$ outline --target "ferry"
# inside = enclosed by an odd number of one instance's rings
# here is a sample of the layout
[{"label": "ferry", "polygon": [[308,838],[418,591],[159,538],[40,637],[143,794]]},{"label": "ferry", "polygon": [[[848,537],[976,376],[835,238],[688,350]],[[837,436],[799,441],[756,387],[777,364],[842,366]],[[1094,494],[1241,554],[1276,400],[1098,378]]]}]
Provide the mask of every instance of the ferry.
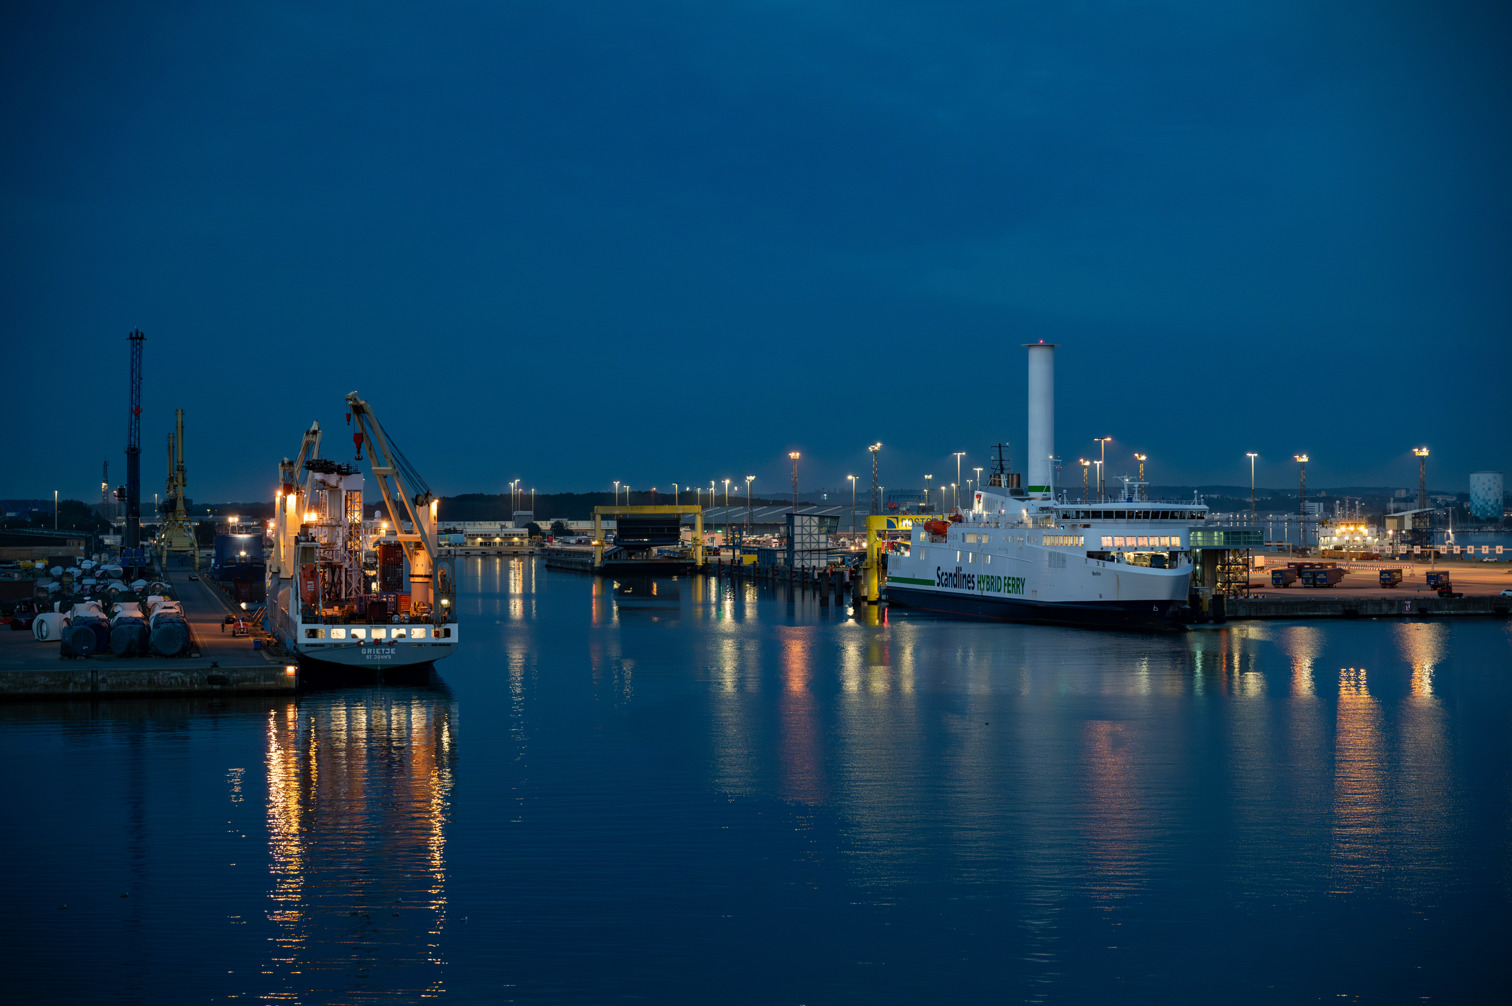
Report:
[{"label": "ferry", "polygon": [[383,505],[368,518],[364,504],[365,480],[359,465],[320,457],[322,432],[317,421],[306,432],[296,458],[281,461],[272,530],[272,547],[266,566],[268,629],[287,650],[303,660],[349,667],[394,668],[426,664],[450,655],[460,642],[455,616],[455,582],[449,563],[437,560],[437,500],[389,439],[369,407],[355,392],[347,396],[348,422],[353,424],[358,463],[366,443]]},{"label": "ferry", "polygon": [[1020,487],[1018,475],[1006,472],[1000,460],[987,485],[974,493],[969,509],[944,516],[914,519],[907,539],[894,542],[887,554],[886,597],[889,604],[956,616],[1005,621],[1141,629],[1175,628],[1183,619],[1192,571],[1191,524],[1203,522],[1209,510],[1201,501],[1163,502],[1148,499],[1145,484],[1126,482],[1118,500],[1070,501],[1052,485],[1053,423],[1053,344],[1029,344],[1029,485]]}]

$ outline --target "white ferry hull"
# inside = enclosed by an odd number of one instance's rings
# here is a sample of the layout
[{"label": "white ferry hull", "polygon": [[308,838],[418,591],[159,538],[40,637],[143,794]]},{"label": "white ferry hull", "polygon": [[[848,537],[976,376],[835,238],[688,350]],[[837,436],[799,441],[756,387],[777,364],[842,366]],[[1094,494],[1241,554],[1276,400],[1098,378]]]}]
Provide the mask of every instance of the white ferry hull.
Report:
[{"label": "white ferry hull", "polygon": [[887,601],[894,605],[956,617],[996,621],[1090,627],[1166,630],[1180,627],[1184,601],[1172,600],[1049,602],[942,593],[889,583],[887,590]]},{"label": "white ferry hull", "polygon": [[977,564],[971,573],[954,563],[949,569],[898,556],[889,571],[886,593],[889,603],[953,616],[1000,621],[1102,627],[1163,629],[1179,626],[1187,596],[1190,569],[1165,570],[1099,561],[1074,554],[1064,555],[1065,566],[1051,570],[1036,568],[1050,553],[1037,550],[1033,561],[996,553],[997,568],[1012,571],[1010,576],[984,572],[989,566]]}]

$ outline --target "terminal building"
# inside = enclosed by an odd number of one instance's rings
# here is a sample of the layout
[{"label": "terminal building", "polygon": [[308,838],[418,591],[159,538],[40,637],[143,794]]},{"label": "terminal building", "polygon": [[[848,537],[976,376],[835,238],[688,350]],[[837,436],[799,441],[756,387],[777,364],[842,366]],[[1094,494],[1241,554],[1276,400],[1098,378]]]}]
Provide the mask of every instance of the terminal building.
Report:
[{"label": "terminal building", "polygon": [[1503,516],[1504,504],[1504,482],[1503,473],[1499,471],[1482,471],[1471,473],[1469,480],[1469,510],[1472,517],[1479,520],[1498,520]]}]

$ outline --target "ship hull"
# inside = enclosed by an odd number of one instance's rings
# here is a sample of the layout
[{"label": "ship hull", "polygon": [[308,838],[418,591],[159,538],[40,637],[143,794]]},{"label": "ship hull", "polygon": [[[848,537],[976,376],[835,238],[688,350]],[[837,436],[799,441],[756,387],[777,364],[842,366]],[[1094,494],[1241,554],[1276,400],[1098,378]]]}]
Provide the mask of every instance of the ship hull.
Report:
[{"label": "ship hull", "polygon": [[977,620],[1085,627],[1167,631],[1182,628],[1179,619],[1184,603],[1173,599],[1161,600],[1073,602],[1044,602],[944,593],[889,584],[886,594],[889,604],[952,617]]},{"label": "ship hull", "polygon": [[[303,622],[293,618],[287,608],[290,592],[287,588],[275,587],[275,598],[268,610],[268,627],[283,648],[300,659],[348,669],[422,667],[449,656],[458,646],[458,632],[455,623],[442,626],[433,626],[416,623],[337,626]],[[444,638],[411,639],[413,638],[334,642],[329,638],[334,631],[349,636],[353,631],[389,633],[394,630],[444,632]],[[316,640],[309,639],[312,632],[318,636]]]}]

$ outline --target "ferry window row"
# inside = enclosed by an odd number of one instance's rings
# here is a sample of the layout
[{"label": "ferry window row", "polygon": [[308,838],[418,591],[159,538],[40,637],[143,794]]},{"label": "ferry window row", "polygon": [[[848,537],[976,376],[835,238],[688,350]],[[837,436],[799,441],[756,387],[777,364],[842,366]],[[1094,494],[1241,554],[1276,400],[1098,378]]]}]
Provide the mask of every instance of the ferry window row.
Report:
[{"label": "ferry window row", "polygon": [[1154,548],[1181,547],[1181,538],[1174,536],[1101,536],[1101,543],[1103,548]]},{"label": "ferry window row", "polygon": [[1192,514],[1182,511],[1148,510],[1067,510],[1061,512],[1062,519],[1069,520],[1188,520],[1192,519]]},{"label": "ferry window row", "polygon": [[432,631],[429,627],[418,626],[399,626],[385,627],[381,626],[363,627],[356,626],[346,627],[333,626],[325,629],[317,628],[306,628],[305,633],[307,639],[329,638],[334,640],[399,639],[422,639],[429,638]]}]

